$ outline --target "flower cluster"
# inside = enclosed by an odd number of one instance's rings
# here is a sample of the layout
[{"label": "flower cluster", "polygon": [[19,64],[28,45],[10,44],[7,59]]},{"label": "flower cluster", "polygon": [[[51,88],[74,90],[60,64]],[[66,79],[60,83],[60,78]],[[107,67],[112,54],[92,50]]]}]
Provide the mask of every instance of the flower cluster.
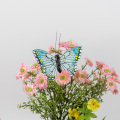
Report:
[{"label": "flower cluster", "polygon": [[[16,78],[17,79],[21,78],[21,79],[23,83],[23,91],[28,95],[30,100],[22,105],[19,105],[19,108],[27,108],[31,109],[31,111],[41,114],[41,118],[42,116],[44,120],[50,118],[51,120],[68,119],[82,120],[87,119],[96,118],[97,116],[93,113],[91,112],[95,112],[100,106],[100,102],[102,102],[102,100],[101,96],[105,93],[110,90],[114,95],[118,94],[118,90],[117,85],[116,83],[120,84],[119,77],[114,68],[110,68],[109,66],[102,62],[96,61],[96,62],[95,66],[92,61],[87,57],[85,59],[85,65],[82,66],[81,69],[77,69],[74,75],[71,75],[70,70],[62,70],[61,73],[57,73],[54,80],[48,80],[46,74],[43,73],[43,66],[41,66],[36,62],[29,67],[27,67],[27,65],[23,63],[20,65],[17,73]],[[56,53],[60,55],[62,55],[67,51],[74,47],[78,46],[78,44],[72,41],[66,41],[68,42],[63,42],[59,43],[59,44],[59,49],[55,49],[52,44],[50,44],[48,52],[49,54]],[[90,74],[86,71],[87,67],[91,68],[94,66],[96,67],[92,70]],[[60,47],[62,47],[66,49],[67,50],[64,50],[60,49]],[[36,60],[35,57],[34,60]]]},{"label": "flower cluster", "polygon": [[100,70],[100,74],[104,77],[106,78],[106,82],[105,80],[107,86],[109,90],[112,90],[110,91],[114,94],[118,94],[118,91],[116,83],[119,83],[120,85],[120,81],[118,80],[118,76],[114,69],[115,68],[111,68],[107,65],[101,62],[96,61],[97,68]]}]

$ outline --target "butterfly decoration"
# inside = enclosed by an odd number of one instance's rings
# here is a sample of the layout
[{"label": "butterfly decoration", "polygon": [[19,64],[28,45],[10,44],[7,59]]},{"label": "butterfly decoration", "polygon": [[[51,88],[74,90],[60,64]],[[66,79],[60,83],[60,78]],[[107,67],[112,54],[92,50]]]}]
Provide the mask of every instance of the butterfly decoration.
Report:
[{"label": "butterfly decoration", "polygon": [[78,46],[73,48],[69,50],[68,50],[64,53],[61,55],[57,54],[54,56],[43,50],[37,49],[33,50],[33,53],[39,65],[43,68],[43,72],[47,77],[47,79],[51,80],[55,79],[55,77],[59,71],[60,74],[62,70],[66,70],[70,72],[71,76],[72,76],[76,73],[76,69],[77,65],[76,64],[78,60],[79,60],[81,56],[81,52],[82,48],[81,46]]}]

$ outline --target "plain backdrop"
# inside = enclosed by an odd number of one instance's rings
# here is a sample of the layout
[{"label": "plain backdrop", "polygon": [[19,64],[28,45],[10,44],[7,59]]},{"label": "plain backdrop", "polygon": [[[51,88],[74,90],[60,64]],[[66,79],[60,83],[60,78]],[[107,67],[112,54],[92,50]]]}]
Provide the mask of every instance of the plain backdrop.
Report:
[{"label": "plain backdrop", "polygon": [[[107,64],[111,67],[114,67],[117,73],[120,75],[120,0],[0,0],[0,116],[1,120],[42,120],[39,115],[33,114],[29,109],[23,110],[25,109],[17,110],[17,104],[27,101],[27,96],[22,90],[22,80],[16,80],[16,76],[19,65],[23,62],[29,66],[34,63],[32,51],[34,49],[42,49],[47,51],[50,43],[54,45],[56,37],[56,31],[62,34],[61,41],[66,41],[71,40],[76,42],[83,47],[82,55],[81,59],[78,64],[79,69],[83,63],[84,65],[84,58],[87,56],[92,60],[95,66],[96,60],[101,61]],[[99,117],[95,120],[102,120],[103,117],[107,115],[106,120],[120,120],[120,93],[117,95],[113,95],[109,91],[103,98],[105,103],[102,103],[100,108],[96,113]],[[92,69],[89,67],[86,68],[90,71]],[[120,85],[117,86],[120,92]]]}]

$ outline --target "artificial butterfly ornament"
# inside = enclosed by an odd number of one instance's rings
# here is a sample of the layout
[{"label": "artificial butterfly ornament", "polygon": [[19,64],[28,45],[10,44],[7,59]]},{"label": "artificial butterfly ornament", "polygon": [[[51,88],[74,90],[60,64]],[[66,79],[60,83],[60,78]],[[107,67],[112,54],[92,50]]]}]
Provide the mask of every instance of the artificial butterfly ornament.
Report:
[{"label": "artificial butterfly ornament", "polygon": [[77,65],[76,64],[78,60],[79,60],[81,56],[81,52],[82,48],[81,46],[77,46],[72,48],[71,49],[66,51],[65,53],[61,54],[58,53],[53,56],[54,55],[47,53],[49,52],[43,51],[45,50],[37,49],[33,50],[33,53],[39,65],[43,68],[43,72],[47,77],[47,79],[51,80],[55,79],[55,77],[59,71],[60,74],[63,71],[61,70],[66,70],[70,72],[71,76],[72,76],[76,73],[76,69]]}]

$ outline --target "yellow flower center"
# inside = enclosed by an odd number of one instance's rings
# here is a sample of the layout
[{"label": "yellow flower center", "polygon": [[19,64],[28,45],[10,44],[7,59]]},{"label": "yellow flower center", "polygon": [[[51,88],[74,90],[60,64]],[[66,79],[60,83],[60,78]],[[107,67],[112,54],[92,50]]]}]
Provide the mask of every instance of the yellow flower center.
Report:
[{"label": "yellow flower center", "polygon": [[20,71],[22,73],[24,73],[25,69],[23,68],[21,68]]},{"label": "yellow flower center", "polygon": [[66,76],[65,75],[61,75],[60,78],[61,80],[65,80],[66,78]]},{"label": "yellow flower center", "polygon": [[38,63],[34,63],[33,66],[33,67],[37,67],[38,65]]},{"label": "yellow flower center", "polygon": [[88,59],[88,63],[91,63],[90,59],[89,61]]},{"label": "yellow flower center", "polygon": [[109,85],[112,86],[115,84],[111,81],[110,83],[109,81]]},{"label": "yellow flower center", "polygon": [[31,92],[33,89],[32,88],[27,86],[26,89],[27,92]]},{"label": "yellow flower center", "polygon": [[41,85],[44,81],[44,79],[42,78],[41,79],[40,77],[39,82]]},{"label": "yellow flower center", "polygon": [[110,70],[109,69],[105,69],[104,72],[106,73],[110,73]]},{"label": "yellow flower center", "polygon": [[84,74],[80,74],[81,78],[85,78],[85,75]]},{"label": "yellow flower center", "polygon": [[118,81],[118,79],[116,78],[113,79],[116,81]]},{"label": "yellow flower center", "polygon": [[64,45],[65,43],[66,42],[62,42],[61,45]]}]

